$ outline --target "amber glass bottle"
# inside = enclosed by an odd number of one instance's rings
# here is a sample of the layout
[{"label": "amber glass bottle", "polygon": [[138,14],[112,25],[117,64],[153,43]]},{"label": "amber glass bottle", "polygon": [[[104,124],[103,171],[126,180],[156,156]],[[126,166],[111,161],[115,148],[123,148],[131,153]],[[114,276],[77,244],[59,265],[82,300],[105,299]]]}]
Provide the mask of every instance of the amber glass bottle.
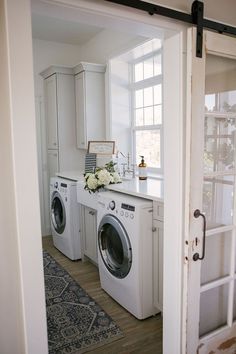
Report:
[{"label": "amber glass bottle", "polygon": [[140,156],[141,158],[141,163],[138,165],[139,169],[139,180],[146,180],[147,178],[147,166],[144,160],[144,156]]}]

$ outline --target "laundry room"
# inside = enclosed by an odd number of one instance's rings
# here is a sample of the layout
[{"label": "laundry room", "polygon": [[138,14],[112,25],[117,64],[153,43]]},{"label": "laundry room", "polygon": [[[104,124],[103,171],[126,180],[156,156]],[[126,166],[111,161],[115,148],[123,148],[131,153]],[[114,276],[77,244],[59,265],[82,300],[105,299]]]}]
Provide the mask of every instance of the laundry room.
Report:
[{"label": "laundry room", "polygon": [[234,0],[222,1],[153,0],[149,2],[136,0],[2,0],[0,4],[1,118],[0,141],[1,179],[0,187],[1,263],[1,309],[0,352],[5,354],[116,353],[184,354],[235,353],[236,313],[236,177],[235,169],[236,139],[236,36],[235,18],[236,4]]},{"label": "laundry room", "polygon": [[[74,20],[71,13],[69,19],[56,7],[52,9],[42,6],[32,6],[32,25],[38,158],[41,220],[45,268],[45,277],[49,351],[53,353],[67,346],[93,353],[114,352],[121,352],[125,349],[136,352],[145,346],[148,352],[162,353],[162,346],[163,218],[164,214],[163,141],[163,96],[162,91],[163,31],[151,29],[139,30],[136,26],[128,25],[128,29],[113,28],[108,25],[104,26],[84,19]],[[76,311],[72,308],[60,308],[57,315],[53,312],[55,301],[65,301],[62,296],[75,298],[74,303],[88,306],[87,312],[83,310],[74,323],[71,318]],[[90,189],[91,175],[84,175],[85,171],[91,173],[107,172],[113,179]],[[60,272],[66,277],[70,277],[71,285],[75,290],[58,297],[61,282],[55,280]],[[67,317],[64,324],[58,324],[56,316]],[[82,329],[81,315],[87,327],[94,330]],[[90,165],[94,154],[96,160],[91,169]],[[76,327],[75,333],[71,333],[70,326]],[[83,335],[78,335],[78,331],[83,331]],[[95,317],[92,321],[90,311]]]}]

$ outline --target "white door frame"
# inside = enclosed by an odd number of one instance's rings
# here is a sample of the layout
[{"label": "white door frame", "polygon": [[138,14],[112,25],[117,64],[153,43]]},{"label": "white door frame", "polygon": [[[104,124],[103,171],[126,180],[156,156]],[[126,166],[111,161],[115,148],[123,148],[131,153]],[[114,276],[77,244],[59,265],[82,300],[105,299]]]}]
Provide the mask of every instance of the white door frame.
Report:
[{"label": "white door frame", "polygon": [[[203,117],[204,113],[204,107],[201,103],[203,102],[198,102],[199,96],[197,92],[205,92],[204,82],[205,82],[204,60],[195,56],[196,50],[196,29],[191,27],[188,31],[188,57],[187,64],[188,84],[189,88],[187,92],[187,107],[186,142],[186,152],[188,152],[186,162],[186,199],[185,228],[186,256],[188,259],[185,275],[186,302],[187,308],[185,314],[185,320],[187,333],[186,342],[188,353],[194,354],[194,350],[198,345],[194,339],[198,329],[199,324],[195,322],[190,316],[194,313],[188,309],[195,309],[195,304],[199,302],[200,294],[198,294],[190,288],[188,288],[189,273],[197,270],[194,266],[200,267],[200,261],[192,263],[191,247],[194,247],[194,240],[190,240],[190,234],[198,235],[202,235],[201,224],[201,219],[195,220],[192,211],[200,208],[202,197],[201,193],[195,193],[193,201],[190,188],[193,190],[199,187],[199,181],[202,181],[203,166],[195,171],[194,165],[202,163],[202,156],[196,147],[193,150],[192,141],[192,134],[194,131],[194,141],[199,142],[200,147],[203,143],[203,138],[200,133],[199,125],[202,125],[202,120],[198,117]],[[194,65],[195,69],[194,73],[199,77],[192,76]],[[205,49],[203,45],[203,57],[205,54]],[[190,217],[192,222],[190,230]],[[194,325],[189,326],[190,322]],[[193,175],[192,170],[196,173]],[[193,106],[195,110],[191,110]],[[195,135],[199,133],[199,137]],[[198,269],[196,273],[200,273]],[[196,67],[198,69],[198,75],[197,72]]]},{"label": "white door frame", "polygon": [[[183,174],[184,162],[183,158],[184,140],[184,123],[182,103],[183,101],[183,70],[184,54],[182,57],[183,47],[183,35],[186,27],[160,17],[151,17],[136,10],[125,8],[111,4],[105,4],[100,5],[94,2],[78,1],[60,1],[60,4],[69,4],[73,9],[73,16],[77,16],[90,23],[91,19],[98,24],[105,23],[108,27],[133,31],[136,33],[149,35],[154,37],[160,33],[160,28],[166,29],[166,37],[164,49],[164,71],[163,76],[165,81],[164,86],[164,114],[165,118],[164,141],[164,145],[165,155],[164,160],[165,172],[165,202],[164,225],[164,281],[163,326],[164,330],[163,343],[163,353],[174,353],[176,354],[181,352],[181,341],[182,293],[183,241]],[[54,13],[55,9],[49,6],[45,9],[40,10]],[[172,104],[165,104],[170,101]],[[139,26],[141,21],[142,27]],[[97,13],[96,17],[93,16]]]},{"label": "white door frame", "polygon": [[1,211],[0,223],[1,245],[0,249],[1,269],[1,317],[4,323],[1,327],[0,335],[1,351],[5,353],[46,354],[48,350],[47,337],[42,251],[37,163],[36,133],[34,92],[32,46],[30,0],[0,0],[0,14],[1,76],[0,84],[1,98],[1,137],[0,141],[1,159],[1,203],[5,204]]},{"label": "white door frame", "polygon": [[[83,22],[106,26],[113,29],[129,31],[141,35],[153,37],[160,35],[165,29],[165,44],[163,49],[164,61],[164,115],[165,119],[164,140],[165,158],[164,156],[165,176],[164,250],[164,280],[163,326],[164,330],[163,343],[163,354],[173,353],[180,354],[182,349],[182,330],[181,325],[182,321],[183,271],[183,208],[184,199],[183,194],[184,146],[183,83],[183,70],[185,58],[183,43],[185,35],[186,26],[159,16],[150,16],[133,9],[103,2],[89,1],[60,0],[53,3],[58,3],[57,16],[64,18],[72,18]],[[33,10],[45,14],[55,15],[55,6],[50,2],[41,7],[39,3],[33,4]]]},{"label": "white door frame", "polygon": [[[152,17],[137,10],[118,7],[113,4],[105,3],[99,3],[95,1],[72,1],[54,1],[43,4],[47,7],[46,13],[55,11],[51,3],[61,4],[60,10],[63,16],[67,16],[69,11],[73,13],[73,17],[87,22],[92,20],[94,24],[99,21],[117,29],[124,28],[143,33],[147,30],[146,35],[155,37],[160,28],[164,28],[166,32],[166,45],[164,49],[164,57],[169,58],[164,66],[164,74],[168,79],[172,75],[172,79],[164,88],[164,101],[173,103],[164,109],[165,121],[165,133],[164,137],[165,155],[164,163],[165,169],[165,195],[164,238],[164,310],[163,319],[164,333],[163,342],[164,348],[162,353],[167,354],[174,353],[181,354],[181,330],[183,247],[183,185],[184,149],[183,145],[184,135],[183,100],[183,59],[182,50],[185,27],[171,20],[164,20],[156,15]],[[46,336],[45,329],[45,311],[45,304],[42,303],[43,295],[42,258],[40,258],[41,246],[39,240],[33,244],[32,239],[20,237],[19,256],[23,263],[21,284],[23,300],[29,300],[22,306],[23,314],[25,318],[25,343],[32,338],[31,343],[35,349],[28,352],[46,354],[46,347],[39,349],[38,343],[45,343]],[[22,11],[22,1],[13,0],[11,4],[11,12],[17,14],[16,25],[12,25],[11,34],[19,33],[19,17],[22,26],[26,31],[23,37],[24,47],[30,51],[24,51],[25,64],[21,63],[31,83],[31,89],[33,80],[32,67],[32,61],[29,66],[31,71],[26,67],[31,56],[30,50],[32,47],[31,38],[31,30],[29,24],[29,0],[24,0],[24,11]],[[39,216],[38,196],[34,193],[29,193],[31,201],[34,205],[31,210],[34,214]],[[35,274],[38,274],[38,282],[33,282],[35,286],[31,288],[31,292],[26,293],[29,289],[29,284],[23,280],[32,279],[32,262],[34,262]],[[37,294],[36,299],[40,297],[37,316],[34,312],[29,312],[32,299],[31,295]],[[35,134],[33,131],[34,127],[31,127],[33,140],[27,146],[35,152],[32,158],[32,163],[35,167],[36,159]],[[28,96],[27,101],[33,111],[34,98],[32,94],[33,90]],[[32,182],[32,187],[37,188],[37,175],[36,170]],[[21,82],[14,76],[14,86],[20,87]],[[18,158],[23,159],[24,152],[20,148]],[[169,54],[174,50],[175,54],[173,62]],[[23,221],[25,217],[20,213],[19,222]],[[41,2],[37,1],[32,4],[37,7]],[[20,187],[18,179],[16,185],[17,191]],[[8,39],[16,44],[12,36]],[[32,342],[37,335],[37,343]],[[30,241],[28,245],[24,245],[26,241]],[[39,223],[36,230],[40,230]],[[19,170],[25,175],[25,171]],[[20,109],[22,105],[18,102]],[[37,317],[40,313],[41,319]],[[28,27],[24,27],[24,22]],[[13,102],[17,97],[13,97]],[[35,226],[31,231],[35,231]]]}]

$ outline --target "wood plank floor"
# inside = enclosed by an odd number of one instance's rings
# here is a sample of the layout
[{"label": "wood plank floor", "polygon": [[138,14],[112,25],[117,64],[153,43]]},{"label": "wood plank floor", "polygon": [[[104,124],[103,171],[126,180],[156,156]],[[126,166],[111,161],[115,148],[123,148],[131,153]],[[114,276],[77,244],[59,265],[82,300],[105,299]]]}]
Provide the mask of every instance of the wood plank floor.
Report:
[{"label": "wood plank floor", "polygon": [[43,238],[43,249],[53,256],[58,263],[67,270],[70,274],[105,311],[109,314],[121,329],[125,337],[94,350],[90,351],[87,353],[99,354],[103,353],[112,354],[137,354],[141,353],[160,354],[162,353],[162,319],[160,314],[142,321],[138,320],[124,309],[102,290],[100,284],[98,270],[92,263],[88,261],[84,262],[80,261],[71,261],[61,253],[53,246],[52,237],[48,236]]}]

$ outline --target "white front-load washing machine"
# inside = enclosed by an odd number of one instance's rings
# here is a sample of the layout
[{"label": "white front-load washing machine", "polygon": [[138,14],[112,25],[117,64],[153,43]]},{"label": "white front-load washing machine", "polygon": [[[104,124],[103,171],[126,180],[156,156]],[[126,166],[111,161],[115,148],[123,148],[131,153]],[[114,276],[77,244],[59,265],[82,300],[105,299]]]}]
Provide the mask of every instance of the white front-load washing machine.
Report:
[{"label": "white front-load washing machine", "polygon": [[53,239],[54,246],[59,250],[65,255],[72,260],[81,259],[81,247],[79,225],[79,207],[77,202],[76,187],[76,181],[65,179],[58,177],[52,177],[50,180],[50,210],[51,228]]},{"label": "white front-load washing machine", "polygon": [[141,320],[157,313],[158,311],[153,304],[153,269],[152,224],[152,201],[115,192],[110,192],[99,193],[98,198],[98,211],[97,215],[98,233],[98,261],[101,286],[105,291],[121,305],[137,318]]}]

